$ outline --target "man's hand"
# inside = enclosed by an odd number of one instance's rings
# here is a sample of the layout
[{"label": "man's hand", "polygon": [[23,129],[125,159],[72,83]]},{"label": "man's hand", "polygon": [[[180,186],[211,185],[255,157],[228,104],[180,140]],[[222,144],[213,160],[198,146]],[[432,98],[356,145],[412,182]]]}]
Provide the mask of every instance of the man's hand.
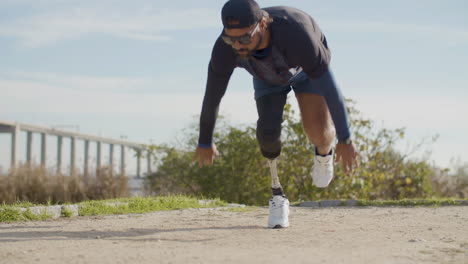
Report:
[{"label": "man's hand", "polygon": [[213,144],[211,148],[207,148],[197,147],[195,154],[193,158],[193,162],[199,161],[198,162],[200,168],[204,166],[204,165],[211,166],[213,163],[215,157],[219,155],[219,153],[217,150],[215,145]]},{"label": "man's hand", "polygon": [[359,154],[355,148],[354,144],[348,144],[338,143],[336,146],[336,157],[335,162],[338,162],[337,163],[341,161],[343,170],[346,175],[347,175],[353,171],[354,169],[359,167],[359,163],[357,157],[358,159]]}]

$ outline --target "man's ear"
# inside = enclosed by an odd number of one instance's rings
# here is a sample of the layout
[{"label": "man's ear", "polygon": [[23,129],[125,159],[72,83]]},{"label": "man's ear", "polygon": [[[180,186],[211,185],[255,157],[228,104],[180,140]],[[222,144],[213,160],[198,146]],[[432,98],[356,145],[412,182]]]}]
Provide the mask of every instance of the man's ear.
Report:
[{"label": "man's ear", "polygon": [[267,18],[265,17],[264,16],[260,22],[260,26],[262,29],[266,29],[268,25],[267,22]]}]

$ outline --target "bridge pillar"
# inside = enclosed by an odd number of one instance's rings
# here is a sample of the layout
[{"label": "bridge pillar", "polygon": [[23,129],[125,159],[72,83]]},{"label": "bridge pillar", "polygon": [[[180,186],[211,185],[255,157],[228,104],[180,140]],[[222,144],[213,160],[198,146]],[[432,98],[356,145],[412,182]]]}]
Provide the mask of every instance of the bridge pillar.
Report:
[{"label": "bridge pillar", "polygon": [[16,124],[12,127],[11,132],[11,166],[12,168],[16,168],[18,160],[18,152],[19,144],[20,128],[19,124]]},{"label": "bridge pillar", "polygon": [[62,164],[62,152],[63,142],[63,138],[62,136],[58,136],[57,139],[57,173],[60,174],[61,174]]},{"label": "bridge pillar", "polygon": [[89,142],[90,144],[89,140],[85,140],[84,145],[84,176],[87,177],[89,176]]},{"label": "bridge pillar", "polygon": [[41,166],[44,168],[46,168],[46,154],[47,146],[46,148],[47,138],[46,140],[47,134],[45,133],[41,133]]},{"label": "bridge pillar", "polygon": [[33,133],[31,131],[27,131],[27,143],[26,148],[27,146],[26,154],[26,158],[27,164],[29,167],[32,163],[32,151],[33,137]]},{"label": "bridge pillar", "polygon": [[113,174],[113,168],[114,152],[114,144],[110,144],[109,147],[109,165],[111,174]]},{"label": "bridge pillar", "polygon": [[97,147],[96,156],[96,167],[97,165],[96,169],[99,169],[101,166],[101,142],[97,141],[99,142],[96,142]]},{"label": "bridge pillar", "polygon": [[121,145],[121,165],[120,163],[121,167],[120,170],[121,176],[124,176],[125,174],[125,146],[123,145]]},{"label": "bridge pillar", "polygon": [[70,143],[70,175],[73,176],[75,175],[76,165],[76,139],[75,137],[71,137],[70,140],[71,140]]},{"label": "bridge pillar", "polygon": [[147,153],[147,173],[150,174],[152,173],[152,165],[151,163],[152,161],[150,153]]},{"label": "bridge pillar", "polygon": [[141,176],[141,150],[139,150],[135,149],[135,150],[137,153],[137,178],[140,178]]}]

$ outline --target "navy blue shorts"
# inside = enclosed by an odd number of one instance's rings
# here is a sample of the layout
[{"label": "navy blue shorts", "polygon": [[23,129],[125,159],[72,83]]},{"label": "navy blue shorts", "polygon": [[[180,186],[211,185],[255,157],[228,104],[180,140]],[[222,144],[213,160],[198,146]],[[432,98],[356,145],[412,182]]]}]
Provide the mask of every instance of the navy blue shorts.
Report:
[{"label": "navy blue shorts", "polygon": [[[261,97],[269,94],[280,93],[289,93],[292,89],[296,94],[301,93],[311,93],[323,96],[323,92],[320,90],[316,84],[314,86],[313,80],[311,80],[305,72],[301,72],[295,76],[290,80],[290,84],[282,86],[278,86],[272,85],[262,80],[253,77],[253,82],[255,94],[255,100]],[[330,74],[328,70],[324,75]]]}]

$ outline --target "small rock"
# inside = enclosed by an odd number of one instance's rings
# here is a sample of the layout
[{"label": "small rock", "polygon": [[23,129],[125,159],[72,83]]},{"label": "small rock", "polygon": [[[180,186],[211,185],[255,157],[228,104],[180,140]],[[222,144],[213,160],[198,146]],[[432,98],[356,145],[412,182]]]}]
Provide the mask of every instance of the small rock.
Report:
[{"label": "small rock", "polygon": [[424,239],[416,238],[415,239],[411,239],[407,241],[409,242],[425,242],[425,240]]},{"label": "small rock", "polygon": [[301,202],[300,205],[300,207],[318,207],[320,206],[319,202],[313,201],[304,201],[306,202]]},{"label": "small rock", "polygon": [[324,200],[319,202],[320,207],[334,207],[341,206],[342,202],[341,200]]},{"label": "small rock", "polygon": [[353,199],[349,199],[348,201],[347,199],[345,205],[348,206],[357,206],[358,202],[358,201]]}]

